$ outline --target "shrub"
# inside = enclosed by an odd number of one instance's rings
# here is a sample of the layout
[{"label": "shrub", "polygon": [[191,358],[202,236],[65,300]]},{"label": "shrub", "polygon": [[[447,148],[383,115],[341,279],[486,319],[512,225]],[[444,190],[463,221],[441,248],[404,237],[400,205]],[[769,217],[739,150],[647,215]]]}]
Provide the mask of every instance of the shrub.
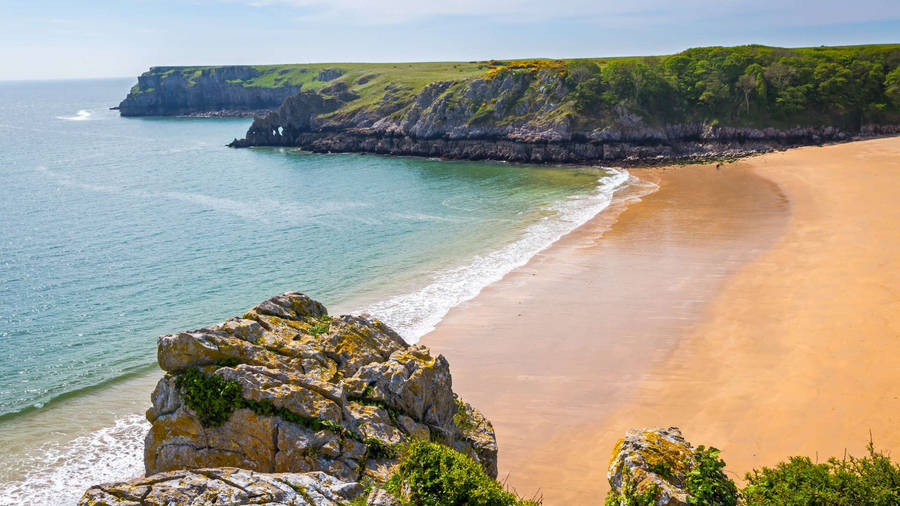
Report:
[{"label": "shrub", "polygon": [[742,493],[747,505],[832,505],[836,506],[865,505],[900,505],[900,465],[892,463],[888,456],[875,450],[871,441],[868,446],[868,455],[862,458],[848,457],[842,459],[830,458],[827,463],[814,463],[807,457],[790,457],[788,461],[780,463],[773,468],[764,467],[746,475],[747,484]]},{"label": "shrub", "polygon": [[491,506],[508,506],[529,504],[519,500],[512,494],[508,492],[496,481],[487,476],[479,464],[470,458],[447,447],[432,442],[418,441],[405,446],[397,473],[388,481],[388,489],[399,495],[401,489],[408,487],[410,503],[420,506],[478,505]]},{"label": "shrub", "polygon": [[693,469],[688,473],[686,490],[690,496],[689,500],[692,504],[732,506],[737,504],[738,493],[735,483],[724,474],[725,462],[719,458],[719,450],[713,447],[707,448],[702,445],[694,452],[695,463]]},{"label": "shrub", "polygon": [[220,426],[229,419],[232,413],[243,406],[241,387],[237,382],[227,380],[221,376],[204,374],[202,370],[196,367],[192,367],[176,378],[176,385],[181,390],[183,398],[187,405],[196,412],[203,426]]}]

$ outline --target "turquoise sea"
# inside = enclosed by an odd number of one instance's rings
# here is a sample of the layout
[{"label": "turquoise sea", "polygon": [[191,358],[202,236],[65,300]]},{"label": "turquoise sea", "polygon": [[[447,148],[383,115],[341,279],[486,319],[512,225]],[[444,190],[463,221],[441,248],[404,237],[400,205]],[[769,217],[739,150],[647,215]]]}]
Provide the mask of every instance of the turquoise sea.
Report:
[{"label": "turquoise sea", "polygon": [[618,189],[629,183],[628,173],[612,169],[546,167],[341,154],[311,154],[292,149],[228,149],[224,144],[246,131],[250,119],[122,118],[109,108],[123,98],[134,79],[0,83],[0,448],[0,504],[72,504],[91,483],[132,477],[142,473],[143,410],[156,377],[155,338],[162,334],[205,326],[239,313],[273,294],[300,290],[325,303],[332,313],[368,311],[389,322],[411,343],[430,330],[451,307],[467,299],[603,209]]}]

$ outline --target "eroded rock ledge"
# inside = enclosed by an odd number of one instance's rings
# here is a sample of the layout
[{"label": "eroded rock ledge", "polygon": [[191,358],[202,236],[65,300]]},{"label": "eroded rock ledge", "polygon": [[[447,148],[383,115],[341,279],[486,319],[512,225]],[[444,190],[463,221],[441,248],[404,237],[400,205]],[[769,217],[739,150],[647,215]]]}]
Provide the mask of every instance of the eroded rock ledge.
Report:
[{"label": "eroded rock ledge", "polygon": [[190,468],[230,466],[268,473],[323,471],[343,480],[357,480],[366,476],[384,480],[396,461],[393,447],[408,440],[429,440],[442,443],[477,460],[491,476],[496,476],[496,443],[490,422],[452,393],[449,365],[442,356],[433,357],[424,346],[410,346],[382,322],[367,316],[329,317],[324,307],[301,293],[286,293],[263,302],[242,316],[205,329],[159,337],[158,361],[167,374],[157,385],[146,417],[153,424],[145,442],[145,465],[147,474]]}]

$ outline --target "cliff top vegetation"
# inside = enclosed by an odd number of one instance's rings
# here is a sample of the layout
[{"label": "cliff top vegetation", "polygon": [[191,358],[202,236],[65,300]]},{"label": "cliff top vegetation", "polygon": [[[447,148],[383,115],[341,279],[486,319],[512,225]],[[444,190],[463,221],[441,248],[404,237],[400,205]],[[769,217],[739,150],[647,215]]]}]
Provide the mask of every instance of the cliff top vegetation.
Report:
[{"label": "cliff top vegetation", "polygon": [[[328,118],[339,123],[361,113],[398,118],[412,108],[417,97],[431,85],[447,104],[460,104],[470,110],[470,121],[561,123],[582,131],[631,122],[652,126],[689,122],[754,127],[834,126],[853,129],[867,123],[900,123],[900,44],[786,48],[757,45],[695,48],[666,56],[599,58],[417,63],[347,63],[272,65],[245,67],[156,67],[146,74],[183,81],[186,87],[212,76],[247,87],[300,86],[302,91],[317,91],[329,97],[341,92],[342,107],[328,113]],[[481,81],[486,92],[472,101],[472,84]],[[551,101],[536,111],[532,104],[549,96]],[[515,99],[503,100],[503,92],[514,90]],[[148,92],[139,84],[131,93]]]}]

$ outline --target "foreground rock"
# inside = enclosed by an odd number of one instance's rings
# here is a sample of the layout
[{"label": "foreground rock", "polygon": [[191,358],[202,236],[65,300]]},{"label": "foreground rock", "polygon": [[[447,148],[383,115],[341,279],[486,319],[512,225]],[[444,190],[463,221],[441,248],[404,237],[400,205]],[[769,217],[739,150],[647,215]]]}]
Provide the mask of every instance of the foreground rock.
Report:
[{"label": "foreground rock", "polygon": [[363,493],[363,487],[358,483],[340,481],[322,472],[267,474],[233,468],[222,468],[168,472],[124,482],[99,485],[89,488],[78,504],[84,506],[166,505],[177,504],[209,505],[272,504],[327,506],[344,504]]},{"label": "foreground rock", "polygon": [[147,417],[152,425],[145,441],[145,467],[147,475],[184,469],[222,467],[235,467],[265,473],[296,473],[322,471],[348,483],[368,477],[381,482],[388,478],[397,462],[396,445],[410,440],[429,440],[444,444],[476,459],[491,477],[496,477],[496,442],[491,424],[476,410],[458,399],[452,391],[448,362],[441,356],[434,357],[424,346],[410,346],[382,322],[367,316],[329,317],[324,306],[300,293],[286,293],[263,302],[242,316],[205,329],[162,336],[158,344],[158,362],[166,374],[157,385]]},{"label": "foreground rock", "polygon": [[[686,441],[677,427],[671,427],[666,429],[635,429],[628,432],[625,438],[618,441],[613,451],[613,457],[609,466],[608,477],[611,488],[611,495],[643,495],[649,493],[655,495],[655,505],[689,505],[689,495],[686,489],[686,479],[694,464],[694,448]],[[628,504],[624,498],[614,504]]]}]

